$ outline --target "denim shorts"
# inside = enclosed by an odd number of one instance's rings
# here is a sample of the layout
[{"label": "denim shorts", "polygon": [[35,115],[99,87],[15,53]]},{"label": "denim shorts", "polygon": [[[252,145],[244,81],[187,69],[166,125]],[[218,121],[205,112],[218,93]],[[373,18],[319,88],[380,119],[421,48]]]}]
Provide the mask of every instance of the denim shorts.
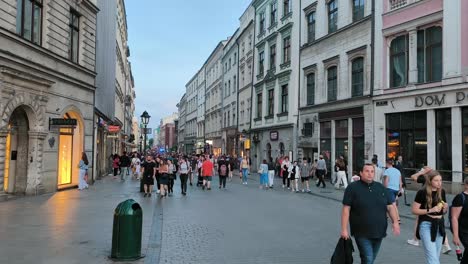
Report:
[{"label": "denim shorts", "polygon": [[391,189],[387,188],[388,191],[390,195],[392,203],[396,202],[396,199],[398,195],[399,191],[398,191]]},{"label": "denim shorts", "polygon": [[210,181],[211,183],[212,179],[212,176],[203,176],[203,179],[207,181]]}]

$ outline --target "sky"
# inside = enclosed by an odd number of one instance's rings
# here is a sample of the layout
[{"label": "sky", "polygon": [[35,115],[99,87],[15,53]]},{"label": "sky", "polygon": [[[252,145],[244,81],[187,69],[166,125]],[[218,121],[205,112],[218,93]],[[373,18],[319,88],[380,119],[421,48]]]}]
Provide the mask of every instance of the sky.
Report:
[{"label": "sky", "polygon": [[126,6],[129,45],[131,54],[130,59],[135,82],[136,96],[136,105],[135,116],[140,120],[140,116],[145,110],[152,116],[148,127],[157,128],[161,118],[177,112],[177,104],[185,92],[185,85],[198,71],[219,42],[231,36],[239,26],[239,19],[252,0],[167,0],[128,0],[124,2]]}]

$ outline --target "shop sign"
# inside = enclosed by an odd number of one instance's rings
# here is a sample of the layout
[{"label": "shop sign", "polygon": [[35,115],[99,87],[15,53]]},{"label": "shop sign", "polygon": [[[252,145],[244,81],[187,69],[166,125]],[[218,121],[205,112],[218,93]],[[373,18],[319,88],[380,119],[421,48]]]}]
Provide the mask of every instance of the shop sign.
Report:
[{"label": "shop sign", "polygon": [[250,143],[250,139],[246,139],[244,142],[244,149],[250,149],[251,144]]},{"label": "shop sign", "polygon": [[423,96],[418,96],[414,97],[415,103],[415,107],[418,108],[426,106],[442,106],[447,104],[447,102],[452,105],[454,101],[457,104],[468,102],[468,93],[462,92],[455,92],[457,93],[450,94],[448,95],[444,93],[443,94],[439,94]]},{"label": "shop sign", "polygon": [[112,125],[108,126],[108,132],[111,133],[116,133],[120,132],[120,128],[121,130],[120,126],[110,126]]},{"label": "shop sign", "polygon": [[273,141],[279,140],[278,139],[279,134],[278,131],[270,131],[270,140]]},{"label": "shop sign", "polygon": [[54,126],[76,126],[77,124],[77,119],[73,119],[57,118],[51,118],[49,121],[49,125]]}]

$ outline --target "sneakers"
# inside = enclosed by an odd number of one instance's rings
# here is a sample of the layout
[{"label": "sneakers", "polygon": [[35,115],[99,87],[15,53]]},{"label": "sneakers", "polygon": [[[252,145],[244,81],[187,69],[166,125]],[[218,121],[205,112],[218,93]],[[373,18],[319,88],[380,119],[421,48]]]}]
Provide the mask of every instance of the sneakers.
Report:
[{"label": "sneakers", "polygon": [[146,193],[145,192],[144,197],[147,197],[148,194]]},{"label": "sneakers", "polygon": [[450,245],[444,245],[446,244],[442,245],[442,253],[445,254],[450,254],[448,253],[452,250],[451,249]]},{"label": "sneakers", "polygon": [[406,241],[408,242],[407,243],[414,246],[419,246],[419,240],[415,239],[410,239]]},{"label": "sneakers", "polygon": [[303,194],[305,191],[303,188],[302,190]]}]

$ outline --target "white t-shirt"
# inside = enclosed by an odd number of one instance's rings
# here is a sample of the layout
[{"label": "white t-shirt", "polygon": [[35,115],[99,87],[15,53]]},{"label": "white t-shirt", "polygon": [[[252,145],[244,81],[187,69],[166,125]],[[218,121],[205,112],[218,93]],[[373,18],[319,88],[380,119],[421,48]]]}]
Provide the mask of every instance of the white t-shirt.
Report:
[{"label": "white t-shirt", "polygon": [[383,171],[380,167],[376,166],[374,166],[375,170],[374,182],[375,181],[381,183],[382,183],[382,177]]}]

